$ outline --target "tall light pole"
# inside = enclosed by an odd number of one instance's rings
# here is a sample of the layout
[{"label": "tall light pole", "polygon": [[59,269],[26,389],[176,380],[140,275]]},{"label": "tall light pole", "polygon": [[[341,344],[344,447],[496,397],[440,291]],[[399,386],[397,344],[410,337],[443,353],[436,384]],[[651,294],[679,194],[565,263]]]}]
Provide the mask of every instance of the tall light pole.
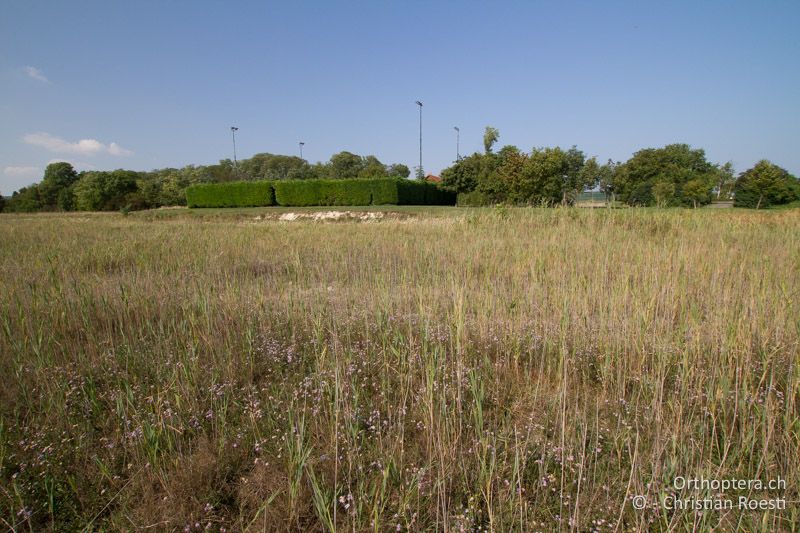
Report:
[{"label": "tall light pole", "polygon": [[421,101],[414,102],[419,106],[419,157],[418,178],[424,178],[423,174],[422,157],[422,109],[423,105]]},{"label": "tall light pole", "polygon": [[457,157],[456,161],[457,163],[460,159],[460,131],[459,127],[455,126],[454,127],[455,132],[456,130],[457,136]]},{"label": "tall light pole", "polygon": [[303,147],[305,143],[301,141],[300,143],[299,141],[300,158],[303,159]]},{"label": "tall light pole", "polygon": [[236,149],[235,138],[235,133],[240,128],[231,125],[230,130],[231,128],[232,137],[233,141],[234,169],[236,169],[237,165]]}]

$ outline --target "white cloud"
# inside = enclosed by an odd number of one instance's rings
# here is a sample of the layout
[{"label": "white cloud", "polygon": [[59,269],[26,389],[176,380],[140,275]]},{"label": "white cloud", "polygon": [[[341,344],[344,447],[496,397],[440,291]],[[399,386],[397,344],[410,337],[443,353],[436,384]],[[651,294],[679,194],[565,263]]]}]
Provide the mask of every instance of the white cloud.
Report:
[{"label": "white cloud", "polygon": [[50,83],[50,81],[44,74],[41,70],[35,67],[31,66],[25,66],[23,69],[26,75],[33,79],[43,83]]},{"label": "white cloud", "polygon": [[6,176],[17,178],[33,178],[41,176],[42,171],[39,167],[31,166],[6,166],[3,171]]},{"label": "white cloud", "polygon": [[44,132],[28,134],[23,137],[24,142],[33,145],[42,147],[50,151],[58,153],[65,153],[85,155],[93,155],[102,153],[106,153],[115,156],[128,156],[133,155],[133,152],[124,148],[113,142],[108,145],[94,139],[83,139],[76,142],[71,142]]},{"label": "white cloud", "polygon": [[133,152],[124,148],[113,142],[108,146],[108,151],[111,155],[120,156],[128,156],[133,155]]}]

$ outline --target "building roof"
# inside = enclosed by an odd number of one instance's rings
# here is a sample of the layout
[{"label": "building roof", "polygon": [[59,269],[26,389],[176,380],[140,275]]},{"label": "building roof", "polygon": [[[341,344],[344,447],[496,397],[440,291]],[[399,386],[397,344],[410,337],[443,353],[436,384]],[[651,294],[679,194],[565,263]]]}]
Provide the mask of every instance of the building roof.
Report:
[{"label": "building roof", "polygon": [[425,176],[425,181],[427,181],[433,183],[441,183],[442,179],[438,176],[430,174],[429,174]]}]

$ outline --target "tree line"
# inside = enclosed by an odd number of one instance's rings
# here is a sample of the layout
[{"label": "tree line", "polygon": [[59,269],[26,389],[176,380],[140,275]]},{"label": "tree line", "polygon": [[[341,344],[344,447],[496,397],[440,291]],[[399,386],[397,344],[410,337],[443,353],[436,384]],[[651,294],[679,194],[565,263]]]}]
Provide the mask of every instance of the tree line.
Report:
[{"label": "tree line", "polygon": [[[764,159],[736,177],[731,163],[717,164],[707,161],[704,151],[682,143],[640,150],[624,163],[610,160],[602,164],[574,146],[568,149],[557,147],[533,148],[529,153],[508,145],[495,152],[494,147],[499,139],[499,130],[487,126],[484,136],[484,151],[461,158],[442,172],[442,188],[459,194],[462,205],[512,204],[517,205],[572,205],[584,190],[599,189],[611,200],[633,206],[696,207],[718,200],[732,200],[737,207],[764,208],[800,200],[800,181],[784,169]],[[68,162],[48,164],[41,182],[21,189],[8,198],[0,197],[0,210],[11,212],[55,211],[97,211],[143,209],[186,204],[185,189],[192,184],[255,180],[408,178],[411,170],[404,164],[384,164],[373,155],[363,156],[344,151],[333,155],[328,162],[311,164],[300,157],[262,153],[235,163],[227,158],[217,164],[159,169],[147,172],[125,170],[77,172]]]},{"label": "tree line", "polygon": [[492,149],[499,138],[498,129],[487,127],[484,136],[484,151],[460,159],[442,172],[442,186],[461,195],[461,203],[468,205],[508,204],[523,205],[572,205],[582,191],[599,188],[612,201],[618,201],[631,206],[696,207],[718,200],[733,200],[737,207],[762,208],[800,200],[800,181],[784,169],[764,160],[735,177],[731,163],[715,164],[708,161],[703,149],[694,149],[686,144],[671,144],[661,148],[648,148],[638,151],[625,163],[609,160],[601,165],[595,157],[588,157],[575,146],[568,149],[557,147],[534,148],[527,153],[510,144],[496,152]]},{"label": "tree line", "polygon": [[0,209],[8,212],[136,210],[166,206],[186,205],[185,189],[191,184],[257,180],[407,178],[411,171],[403,164],[384,164],[374,156],[362,156],[344,151],[332,156],[328,162],[311,164],[300,157],[262,153],[235,163],[228,159],[221,160],[218,164],[198,166],[191,165],[180,168],[167,168],[144,172],[120,169],[109,171],[76,171],[68,162],[59,162],[48,165],[40,182],[21,189],[8,198],[0,197]]}]

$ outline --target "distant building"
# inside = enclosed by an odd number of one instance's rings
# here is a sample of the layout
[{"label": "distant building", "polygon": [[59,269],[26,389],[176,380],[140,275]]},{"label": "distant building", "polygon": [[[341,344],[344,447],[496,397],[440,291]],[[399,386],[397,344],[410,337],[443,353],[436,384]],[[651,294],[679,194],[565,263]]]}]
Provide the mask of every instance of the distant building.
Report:
[{"label": "distant building", "polygon": [[429,174],[425,176],[424,180],[431,183],[435,183],[437,184],[442,182],[441,178],[438,176],[430,174]]}]

